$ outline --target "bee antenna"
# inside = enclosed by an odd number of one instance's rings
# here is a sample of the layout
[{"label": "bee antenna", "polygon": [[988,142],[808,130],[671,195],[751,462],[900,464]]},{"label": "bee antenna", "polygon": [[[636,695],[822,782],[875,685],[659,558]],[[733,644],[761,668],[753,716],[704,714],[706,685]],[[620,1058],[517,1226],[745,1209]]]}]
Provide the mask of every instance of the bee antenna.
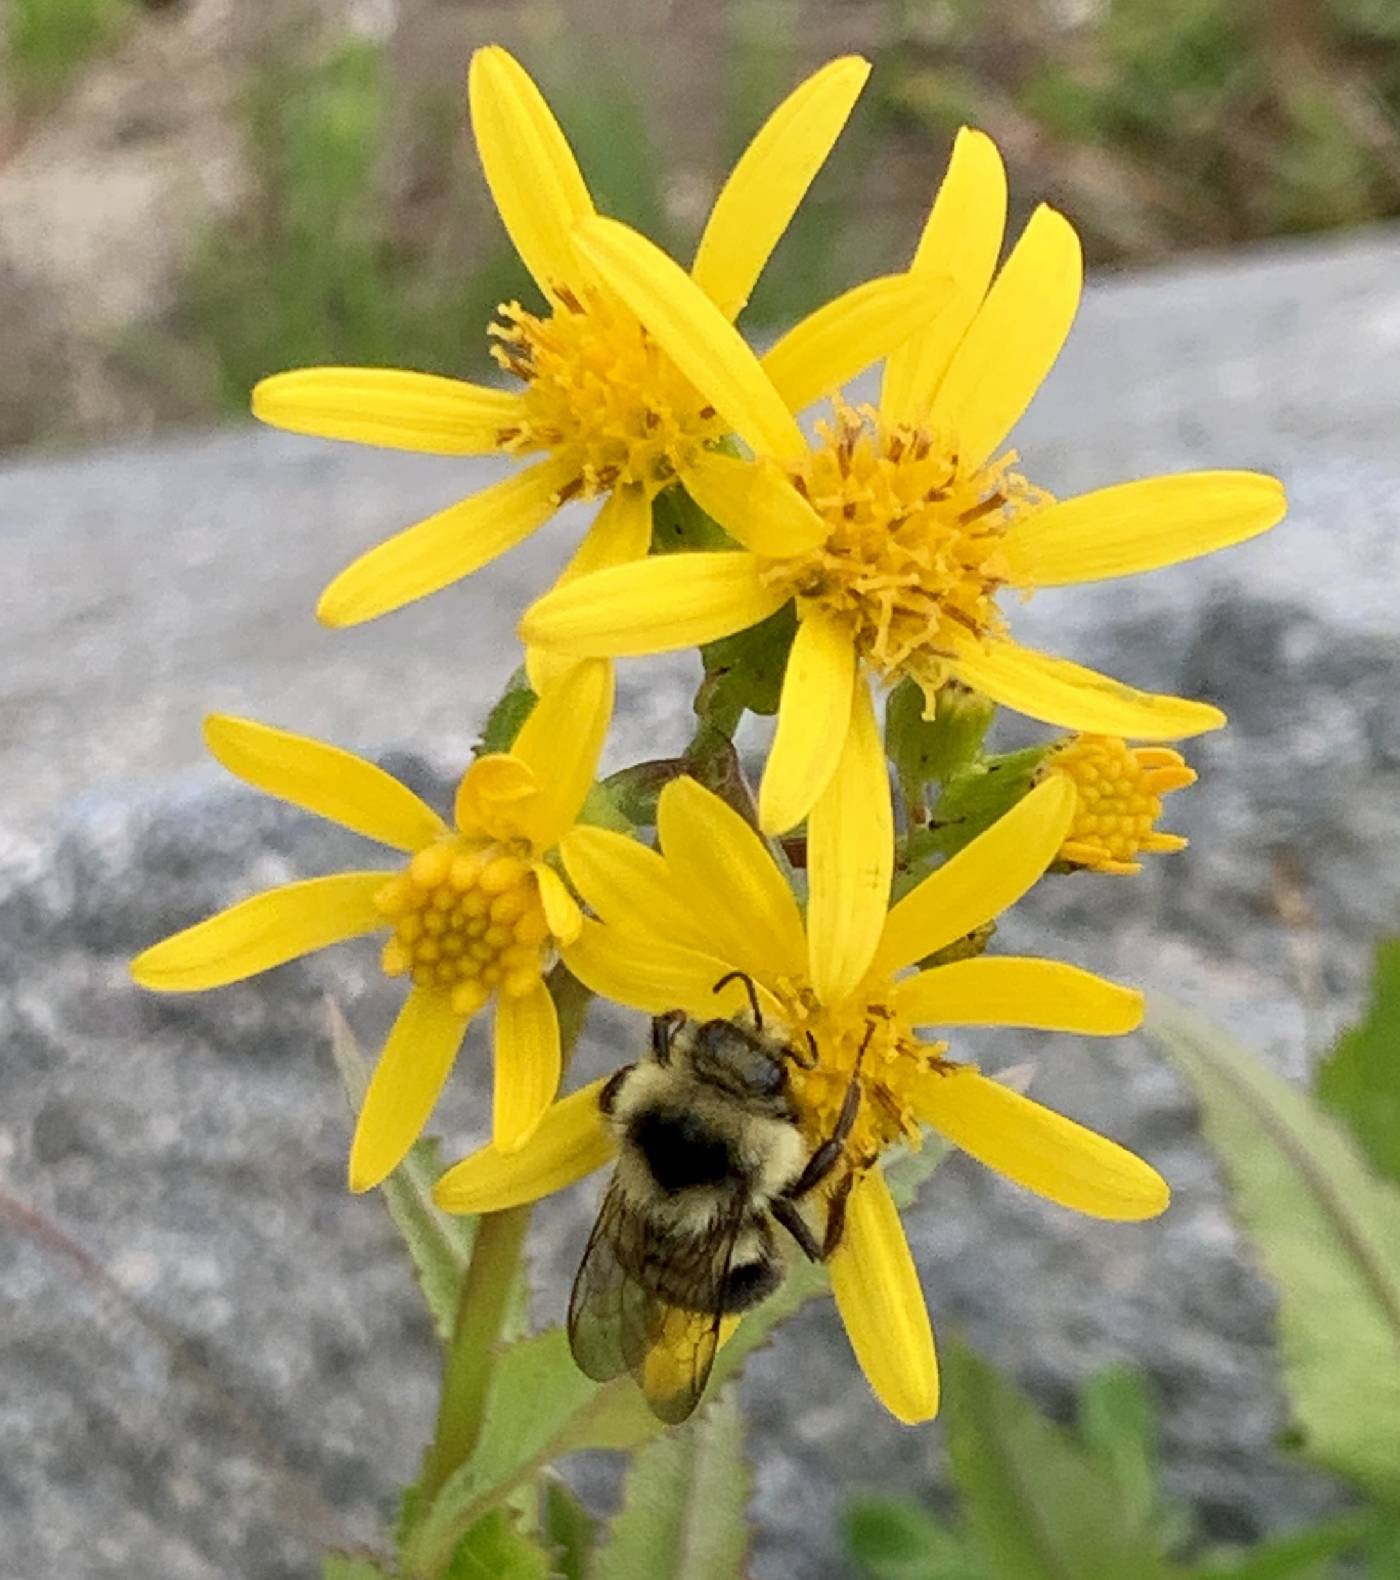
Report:
[{"label": "bee antenna", "polygon": [[737,980],[743,983],[747,994],[757,1030],[761,1032],[763,1028],[763,1020],[755,983],[749,974],[741,970],[734,970],[721,977],[714,985],[712,991],[717,994],[730,983]]}]

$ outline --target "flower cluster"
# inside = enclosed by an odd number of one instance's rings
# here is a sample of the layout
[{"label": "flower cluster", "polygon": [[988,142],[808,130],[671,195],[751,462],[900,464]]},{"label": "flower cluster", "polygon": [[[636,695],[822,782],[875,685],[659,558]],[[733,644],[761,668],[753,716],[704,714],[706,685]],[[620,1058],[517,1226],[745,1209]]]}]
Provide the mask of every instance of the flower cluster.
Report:
[{"label": "flower cluster", "polygon": [[[306,879],[254,896],[149,948],[131,966],[143,987],[184,992],[232,983],[341,939],[384,929],[382,968],[409,987],[360,1111],[350,1154],[350,1188],[368,1190],[392,1173],[427,1122],[473,1018],[494,1015],[493,1140],[441,1178],[436,1200],[452,1212],[487,1213],[535,1200],[608,1163],[625,1141],[604,1082],[559,1097],[564,1058],[551,972],[654,1018],[733,1019],[790,1050],[784,1085],[832,1235],[823,1252],[854,1352],[879,1397],[902,1422],[927,1419],[939,1401],[932,1330],[881,1159],[932,1132],[1060,1206],[1107,1219],[1143,1219],[1164,1210],[1168,1186],[1145,1161],[976,1070],[943,1035],[964,1026],[1005,1025],[1101,1036],[1131,1032],[1141,1017],[1141,995],[1064,962],[990,951],[992,923],[1048,872],[1137,873],[1141,852],[1179,850],[1186,840],[1156,830],[1162,798],[1196,777],[1168,742],[1220,727],[1213,704],[1143,691],[1017,641],[999,596],[1144,572],[1244,541],[1280,520],[1285,498],[1276,479],[1238,470],[1157,476],[1055,501],[1007,441],[1062,348],[1081,297],[1080,242],[1066,217],[1040,206],[1001,262],[1008,199],[1004,166],[990,138],[964,129],[907,270],[844,292],[759,355],[735,325],[761,271],[853,109],[869,68],[856,58],[835,60],[798,87],[759,130],[718,195],[689,270],[626,225],[599,215],[563,134],[522,66],[494,46],[472,60],[469,109],[485,179],[540,301],[504,303],[487,334],[508,388],[391,369],[329,367],[283,372],[257,385],[252,409],[263,421],[304,434],[445,455],[510,454],[520,470],[373,548],[330,581],[316,611],[332,627],[374,619],[478,571],[575,499],[600,502],[585,540],[519,624],[533,705],[507,749],[482,751],[461,776],[451,823],[378,767],[335,747],[241,719],[211,717],[205,739],[218,761],[251,784],[401,852],[402,866]],[[595,781],[613,706],[612,662],[744,634],[788,610],[776,723],[754,807],[738,774],[722,796],[673,762],[651,804],[628,819]],[[966,834],[944,809],[991,778],[980,740],[997,705],[1064,730]],[[654,507],[662,496],[707,528],[702,544],[653,554]],[[904,683],[922,702],[919,751],[898,740],[893,705],[883,735],[875,692]],[[650,1393],[671,1341],[661,1320],[638,1372]],[[847,393],[853,378],[879,365],[877,398]],[[824,399],[830,412],[805,428],[798,418]]]}]

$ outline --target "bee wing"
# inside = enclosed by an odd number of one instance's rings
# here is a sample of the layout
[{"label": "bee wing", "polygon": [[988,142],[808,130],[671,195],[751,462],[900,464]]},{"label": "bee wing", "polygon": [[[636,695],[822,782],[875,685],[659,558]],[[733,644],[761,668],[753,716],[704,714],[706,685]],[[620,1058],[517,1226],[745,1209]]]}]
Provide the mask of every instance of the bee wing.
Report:
[{"label": "bee wing", "polygon": [[571,1291],[567,1322],[570,1349],[579,1368],[592,1379],[605,1382],[627,1370],[636,1371],[652,1344],[658,1321],[655,1299],[629,1269],[643,1266],[646,1221],[629,1208],[615,1181],[607,1190]]}]

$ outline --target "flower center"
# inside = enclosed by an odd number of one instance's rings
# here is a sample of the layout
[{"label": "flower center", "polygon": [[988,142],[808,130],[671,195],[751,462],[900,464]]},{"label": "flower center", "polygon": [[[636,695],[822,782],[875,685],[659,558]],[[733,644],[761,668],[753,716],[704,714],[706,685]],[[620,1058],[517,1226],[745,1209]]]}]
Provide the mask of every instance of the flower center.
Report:
[{"label": "flower center", "polygon": [[491,325],[492,354],[500,366],[526,382],[524,422],[497,435],[500,446],[514,452],[547,449],[577,461],[577,480],[561,490],[561,498],[589,497],[623,483],[643,484],[652,494],[667,485],[705,442],[720,438],[723,428],[713,409],[655,342],[634,315],[602,292],[587,291],[583,298],[564,293],[560,310],[542,319],[513,301],[498,308],[500,322]]},{"label": "flower center", "polygon": [[1050,497],[1013,472],[1014,451],[977,469],[963,469],[955,448],[923,428],[884,423],[871,407],[852,408],[838,401],[832,419],[817,426],[821,442],[791,475],[793,483],[829,525],[828,539],[811,553],[771,564],[766,578],[789,587],[797,598],[824,606],[850,623],[858,651],[886,680],[909,672],[931,697],[948,676],[956,634],[997,634],[1004,625],[993,598],[1008,574],[1001,540],[1013,519],[1048,502]]},{"label": "flower center", "polygon": [[1155,830],[1154,825],[1162,812],[1162,796],[1194,782],[1196,776],[1179,753],[1167,747],[1130,748],[1119,738],[1081,733],[1046,757],[1043,771],[1066,773],[1076,787],[1079,808],[1058,858],[1070,864],[1116,874],[1133,874],[1141,869],[1135,858],[1141,852],[1167,852],[1185,848],[1185,838]]},{"label": "flower center", "polygon": [[526,993],[540,977],[543,950],[550,936],[535,877],[524,859],[529,849],[450,836],[418,851],[403,872],[390,879],[374,898],[377,908],[393,925],[393,934],[384,946],[381,964],[388,976],[409,975],[417,986],[437,988],[450,994],[453,1010],[465,1016],[477,1012],[497,989],[511,997]]},{"label": "flower center", "polygon": [[907,1019],[878,997],[844,1003],[833,1009],[820,1003],[808,983],[780,981],[777,986],[794,1047],[815,1049],[814,1061],[806,1068],[795,1057],[789,1065],[789,1083],[805,1140],[814,1150],[834,1133],[853,1078],[858,1080],[862,1095],[856,1118],[844,1148],[844,1170],[837,1169],[833,1182],[838,1182],[843,1172],[866,1170],[885,1149],[898,1141],[918,1146],[921,1137],[915,1095],[932,1080],[942,1079],[947,1043],[920,1040]]}]

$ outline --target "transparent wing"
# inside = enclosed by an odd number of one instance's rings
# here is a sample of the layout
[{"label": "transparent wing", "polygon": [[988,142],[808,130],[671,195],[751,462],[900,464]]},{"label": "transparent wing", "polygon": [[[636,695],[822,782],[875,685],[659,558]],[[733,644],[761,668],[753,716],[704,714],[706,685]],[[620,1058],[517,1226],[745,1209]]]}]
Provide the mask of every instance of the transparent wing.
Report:
[{"label": "transparent wing", "polygon": [[615,1181],[607,1190],[571,1291],[567,1322],[571,1352],[583,1373],[601,1382],[637,1369],[654,1340],[658,1320],[655,1299],[628,1269],[639,1264],[646,1221],[630,1209]]}]

